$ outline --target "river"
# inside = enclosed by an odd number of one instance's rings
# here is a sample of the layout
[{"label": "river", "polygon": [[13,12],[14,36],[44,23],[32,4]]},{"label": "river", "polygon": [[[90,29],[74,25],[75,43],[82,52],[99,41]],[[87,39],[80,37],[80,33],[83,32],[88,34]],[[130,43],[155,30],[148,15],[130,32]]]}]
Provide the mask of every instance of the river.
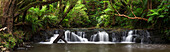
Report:
[{"label": "river", "polygon": [[122,43],[108,44],[77,44],[79,43],[75,44],[76,43],[70,44],[66,44],[61,43],[57,44],[36,44],[32,45],[35,47],[31,48],[30,48],[26,50],[18,50],[14,52],[169,52],[170,50],[170,45],[162,44],[141,44],[133,43],[129,44],[125,43],[127,44]]}]

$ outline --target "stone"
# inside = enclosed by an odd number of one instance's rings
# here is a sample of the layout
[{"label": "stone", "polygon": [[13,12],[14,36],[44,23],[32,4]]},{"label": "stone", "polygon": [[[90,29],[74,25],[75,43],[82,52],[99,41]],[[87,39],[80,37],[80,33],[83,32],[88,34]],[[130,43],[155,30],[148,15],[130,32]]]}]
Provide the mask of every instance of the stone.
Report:
[{"label": "stone", "polygon": [[5,48],[1,48],[2,51],[5,51],[7,49]]},{"label": "stone", "polygon": [[9,51],[4,51],[7,52],[11,52]]},{"label": "stone", "polygon": [[3,46],[0,46],[0,48],[3,48]]}]

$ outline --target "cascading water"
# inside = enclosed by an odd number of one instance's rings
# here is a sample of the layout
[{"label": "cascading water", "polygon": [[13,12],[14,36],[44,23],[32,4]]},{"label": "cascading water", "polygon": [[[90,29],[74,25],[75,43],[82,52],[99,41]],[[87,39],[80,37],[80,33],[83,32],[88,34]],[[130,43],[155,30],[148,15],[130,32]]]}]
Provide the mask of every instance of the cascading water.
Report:
[{"label": "cascading water", "polygon": [[[135,40],[135,38],[133,38],[133,32],[135,31],[131,30],[128,32],[127,37],[125,38],[125,41],[122,41],[122,43],[136,43],[131,40]],[[136,31],[136,30],[135,30]]]},{"label": "cascading water", "polygon": [[112,33],[112,42],[116,42],[116,37],[115,33]]},{"label": "cascading water", "polygon": [[71,40],[67,38],[71,36],[68,35],[70,35],[70,31],[65,31],[65,39],[66,41],[70,41]]},{"label": "cascading water", "polygon": [[54,34],[54,36],[50,38],[50,41],[46,42],[39,42],[42,44],[52,44],[59,35],[60,34]]},{"label": "cascading water", "polygon": [[91,36],[90,40],[93,42],[109,42],[109,38],[107,37],[109,37],[108,33],[104,31],[102,32],[99,31],[98,33]]},{"label": "cascading water", "polygon": [[[65,32],[64,39],[69,43],[135,43],[136,41],[140,41],[137,43],[143,43],[145,41],[146,43],[146,40],[144,39],[148,39],[150,36],[148,31],[145,31],[141,30],[143,31],[139,30],[131,30],[126,33],[126,31],[121,34],[118,34],[114,32],[110,33],[108,33],[105,31],[97,31],[99,32],[92,35],[88,34],[88,32],[79,31],[73,32],[72,32],[68,30],[66,31]],[[39,43],[46,44],[52,44],[54,40],[58,37],[58,34],[54,34],[54,36],[50,38],[50,41],[48,42],[41,42]],[[58,43],[64,43],[61,39]],[[148,38],[145,38],[146,36]]]},{"label": "cascading water", "polygon": [[98,32],[99,43],[100,42],[108,42],[109,40],[108,36],[109,38],[108,34],[109,33],[107,33],[103,31],[104,32]]},{"label": "cascading water", "polygon": [[85,42],[89,41],[85,38],[84,39],[84,34],[80,33],[79,35],[81,36],[79,36],[73,32],[71,32],[67,30],[66,32],[65,30],[65,40],[69,42]]},{"label": "cascading water", "polygon": [[124,42],[132,42],[132,40],[133,34],[132,36],[133,32],[131,29],[128,33],[128,35],[125,40]]}]

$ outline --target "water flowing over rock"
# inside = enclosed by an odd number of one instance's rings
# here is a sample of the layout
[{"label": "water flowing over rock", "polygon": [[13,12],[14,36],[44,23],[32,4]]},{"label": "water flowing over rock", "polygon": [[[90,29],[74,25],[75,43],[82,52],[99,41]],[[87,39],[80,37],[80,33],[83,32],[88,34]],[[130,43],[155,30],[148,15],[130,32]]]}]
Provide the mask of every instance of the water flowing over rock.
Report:
[{"label": "water flowing over rock", "polygon": [[[141,44],[145,43],[149,44],[147,43],[152,43],[154,42],[150,39],[152,38],[150,34],[147,30],[126,30],[122,31],[106,30],[70,30],[66,29],[64,34],[66,34],[62,37],[69,43],[141,43]],[[57,38],[58,34],[58,30],[55,30],[54,32],[54,36],[51,37],[48,42],[41,42],[39,43],[46,44],[52,44],[55,39]],[[58,43],[63,43],[65,42],[61,40],[60,39]]]},{"label": "water flowing over rock", "polygon": [[109,37],[108,33],[104,31],[102,32],[99,31],[98,33],[91,36],[91,41],[94,42],[98,41],[99,42],[109,42]]}]

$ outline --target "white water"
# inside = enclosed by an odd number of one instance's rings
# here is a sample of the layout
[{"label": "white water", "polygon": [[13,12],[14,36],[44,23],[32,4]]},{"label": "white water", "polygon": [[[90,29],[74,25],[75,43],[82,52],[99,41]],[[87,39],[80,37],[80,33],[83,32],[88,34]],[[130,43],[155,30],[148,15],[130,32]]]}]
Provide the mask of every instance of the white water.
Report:
[{"label": "white water", "polygon": [[128,35],[125,40],[126,41],[121,42],[124,43],[135,43],[133,42],[132,41],[133,36],[132,33],[133,35],[133,30],[130,30],[128,33]]},{"label": "white water", "polygon": [[128,36],[127,36],[125,41],[127,42],[131,42],[132,40],[132,38],[133,34],[132,36],[133,31],[132,30],[128,32]]},{"label": "white water", "polygon": [[70,36],[70,31],[65,31],[65,40],[68,41],[71,39],[68,39],[69,34]]},{"label": "white water", "polygon": [[83,38],[79,36],[72,32],[72,34],[74,37],[78,37],[74,39],[76,39],[76,41],[80,40],[80,42],[87,42],[89,41],[85,38]]},{"label": "white water", "polygon": [[109,36],[107,32],[103,31],[101,32],[99,31],[98,33],[91,36],[90,40],[92,40],[92,42],[96,42],[96,40],[99,40],[97,42],[109,42]]},{"label": "white water", "polygon": [[99,38],[99,42],[108,42],[109,40],[109,36],[107,32],[103,31],[104,32],[98,32]]},{"label": "white water", "polygon": [[[103,31],[100,32],[100,30],[97,34],[91,35],[91,38],[90,36],[89,40],[84,36],[86,35],[85,32],[77,32],[77,34],[75,34],[75,33],[68,30],[64,32],[66,33],[65,34],[64,39],[69,43],[88,43],[103,44],[111,44],[116,43],[114,42],[118,41],[116,37],[117,37],[115,33],[113,34],[111,38],[112,40],[109,41],[109,34],[107,32]],[[123,36],[121,36],[123,40],[119,40],[122,42],[116,42],[118,43],[136,43],[131,41],[136,39],[137,38],[133,38],[133,31],[135,34],[134,36],[139,35],[135,33],[137,32],[133,30],[130,30],[127,35],[128,36],[124,36],[127,34],[125,33],[124,32]],[[39,42],[42,44],[52,44],[58,36],[60,34],[54,34],[54,36],[50,38],[50,41],[46,42]],[[64,43],[64,41],[63,40],[59,40],[58,44],[59,43]],[[146,33],[147,35],[146,36],[150,37],[148,30]],[[143,43],[143,37],[141,40],[141,43]]]},{"label": "white water", "polygon": [[45,44],[52,44],[59,35],[60,34],[54,34],[54,36],[50,38],[50,41],[48,42],[40,42],[38,43]]},{"label": "white water", "polygon": [[91,39],[91,41],[95,42],[95,40],[97,36],[97,34],[93,34],[95,35],[92,35],[90,39]]}]

